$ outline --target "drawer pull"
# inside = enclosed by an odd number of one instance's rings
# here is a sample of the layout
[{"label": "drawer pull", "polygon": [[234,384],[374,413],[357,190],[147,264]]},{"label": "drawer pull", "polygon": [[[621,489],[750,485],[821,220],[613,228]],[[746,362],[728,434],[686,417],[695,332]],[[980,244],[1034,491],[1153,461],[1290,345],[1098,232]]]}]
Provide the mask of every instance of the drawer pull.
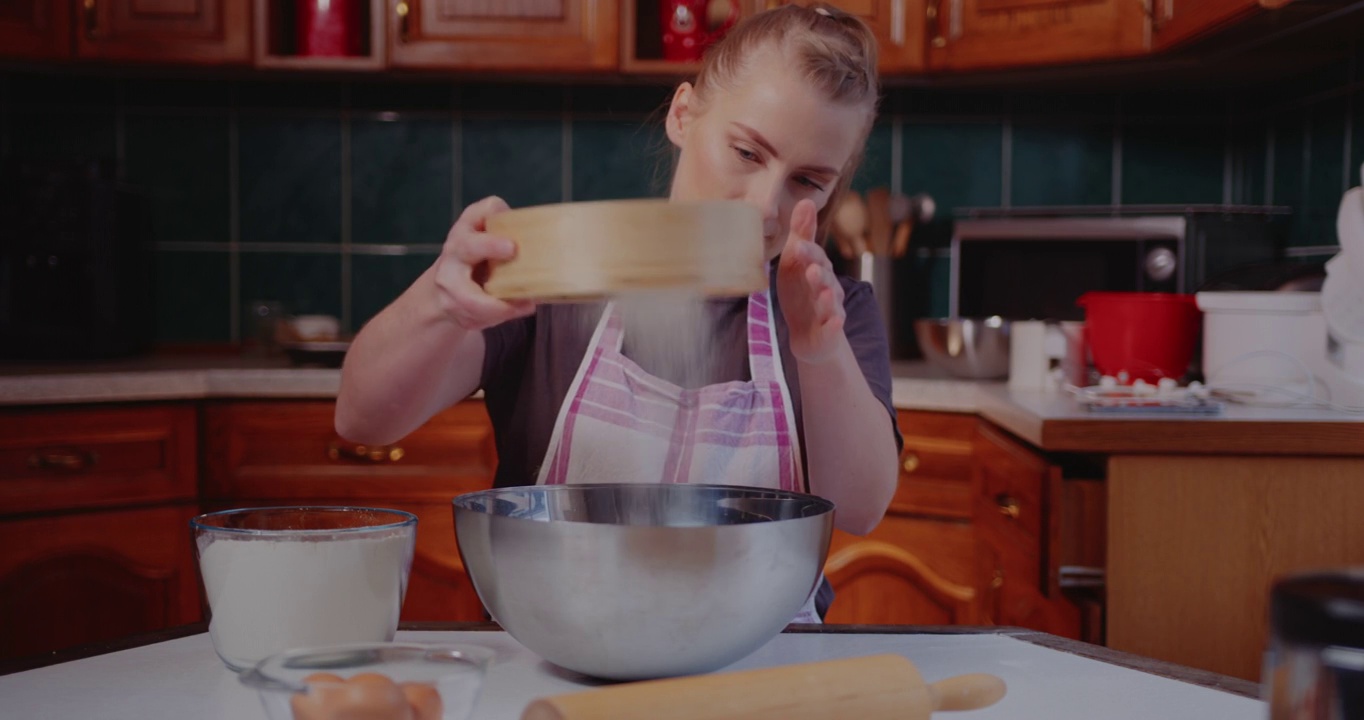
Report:
[{"label": "drawer pull", "polygon": [[334,440],[328,444],[328,457],[333,460],[350,460],[376,463],[399,462],[405,455],[405,450],[400,446],[370,446],[362,444],[352,444]]},{"label": "drawer pull", "polygon": [[997,590],[1003,586],[1004,582],[1004,573],[998,568],[994,570],[990,585],[991,589]]},{"label": "drawer pull", "polygon": [[87,469],[95,464],[99,457],[94,451],[80,451],[60,450],[58,451],[35,452],[29,457],[27,463],[30,468],[37,469],[47,469],[69,471],[78,471]]},{"label": "drawer pull", "polygon": [[906,473],[913,473],[918,469],[921,463],[919,456],[915,453],[909,451],[904,457],[902,464],[903,471]]},{"label": "drawer pull", "polygon": [[1013,519],[1017,519],[1022,511],[1018,500],[1006,494],[1002,493],[995,497],[995,500],[1000,513]]}]

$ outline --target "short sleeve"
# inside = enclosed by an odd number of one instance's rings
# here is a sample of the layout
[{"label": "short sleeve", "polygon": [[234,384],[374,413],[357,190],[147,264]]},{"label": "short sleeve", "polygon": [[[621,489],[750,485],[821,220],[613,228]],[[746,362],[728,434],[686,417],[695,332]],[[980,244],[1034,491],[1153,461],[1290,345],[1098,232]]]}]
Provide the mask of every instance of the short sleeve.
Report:
[{"label": "short sleeve", "polygon": [[880,308],[869,283],[845,279],[845,334],[862,372],[874,396],[881,402],[888,412],[898,451],[903,448],[903,439],[899,430],[892,398],[892,382],[889,353],[889,344]]},{"label": "short sleeve", "polygon": [[480,379],[480,388],[487,392],[494,391],[510,379],[519,379],[524,366],[533,334],[536,315],[515,319],[483,330],[485,350]]}]

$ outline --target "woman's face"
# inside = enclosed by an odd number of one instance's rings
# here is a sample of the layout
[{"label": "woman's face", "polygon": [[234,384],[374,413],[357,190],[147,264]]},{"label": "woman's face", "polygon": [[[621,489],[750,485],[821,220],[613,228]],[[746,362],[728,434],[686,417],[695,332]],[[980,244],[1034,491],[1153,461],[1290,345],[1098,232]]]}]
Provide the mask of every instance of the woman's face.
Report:
[{"label": "woman's face", "polygon": [[819,210],[825,206],[861,138],[867,110],[858,106],[832,102],[789,67],[784,52],[757,52],[731,86],[713,89],[700,108],[693,87],[684,83],[676,92],[667,117],[667,133],[680,152],[671,190],[673,200],[733,199],[748,202],[762,211],[765,252],[769,260],[779,255],[786,242],[792,210],[800,199],[811,198]]}]

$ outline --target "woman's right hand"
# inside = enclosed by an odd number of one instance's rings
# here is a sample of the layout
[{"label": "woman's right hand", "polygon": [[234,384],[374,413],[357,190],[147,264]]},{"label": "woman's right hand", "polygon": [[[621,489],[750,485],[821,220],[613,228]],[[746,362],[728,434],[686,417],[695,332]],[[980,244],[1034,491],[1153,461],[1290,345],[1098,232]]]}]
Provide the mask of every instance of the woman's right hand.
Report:
[{"label": "woman's right hand", "polygon": [[513,240],[488,233],[486,228],[487,218],[510,208],[501,198],[493,196],[484,199],[467,207],[450,230],[435,266],[435,278],[437,301],[441,310],[454,322],[469,331],[481,330],[534,312],[535,304],[526,300],[504,301],[488,294],[483,287],[489,273],[490,263],[511,260],[516,256],[517,248]]}]

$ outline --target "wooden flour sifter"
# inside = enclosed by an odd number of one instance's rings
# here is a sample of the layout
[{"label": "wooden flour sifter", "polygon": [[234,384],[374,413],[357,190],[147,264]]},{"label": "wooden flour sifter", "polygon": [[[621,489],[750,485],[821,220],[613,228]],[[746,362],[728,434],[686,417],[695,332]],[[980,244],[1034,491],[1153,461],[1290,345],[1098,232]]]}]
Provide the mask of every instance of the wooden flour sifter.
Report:
[{"label": "wooden flour sifter", "polygon": [[503,212],[488,218],[487,231],[516,241],[519,255],[510,261],[492,266],[484,288],[489,294],[502,299],[531,299],[543,302],[592,300],[637,290],[686,287],[708,296],[741,296],[767,288],[768,280],[764,259],[762,218],[758,209],[740,201],[673,202],[653,199],[580,202],[537,206]]},{"label": "wooden flour sifter", "polygon": [[631,683],[538,699],[526,707],[521,720],[827,720],[831,718],[857,718],[861,720],[928,720],[933,712],[981,709],[997,703],[1006,693],[1005,683],[997,676],[985,674],[962,675],[927,685],[913,663],[900,655],[878,655],[735,672]]}]

